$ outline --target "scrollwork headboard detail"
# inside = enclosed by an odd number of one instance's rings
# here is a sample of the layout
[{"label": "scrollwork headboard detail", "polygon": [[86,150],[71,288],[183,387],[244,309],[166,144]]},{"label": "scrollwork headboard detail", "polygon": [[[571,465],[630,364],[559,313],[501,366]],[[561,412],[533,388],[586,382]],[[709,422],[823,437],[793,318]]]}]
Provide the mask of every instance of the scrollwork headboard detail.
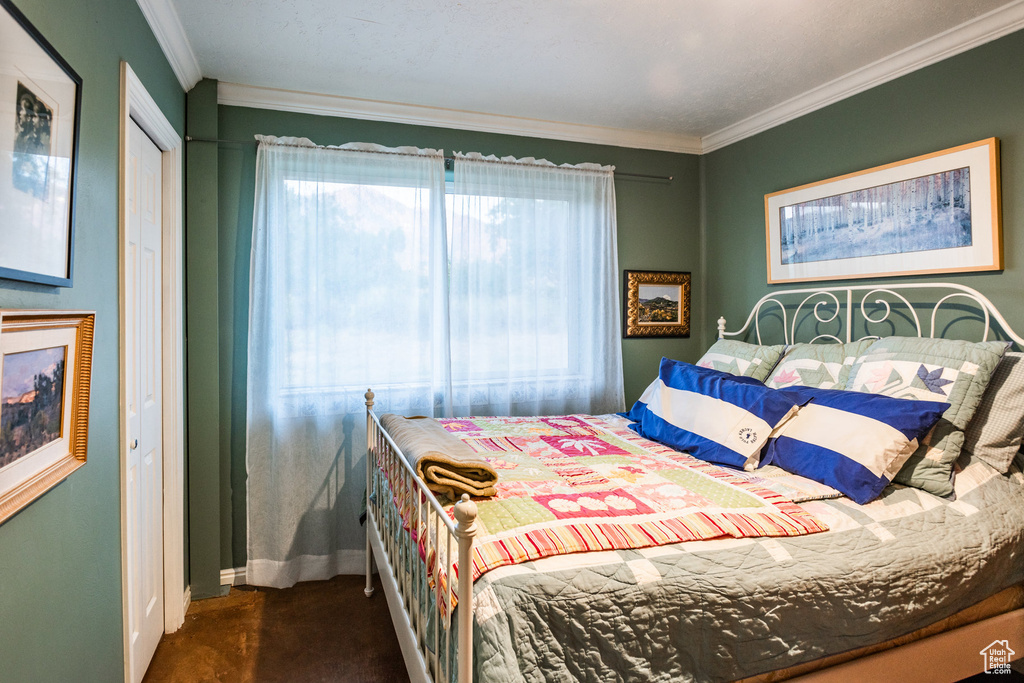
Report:
[{"label": "scrollwork headboard detail", "polygon": [[[1016,333],[988,298],[972,288],[952,283],[908,283],[891,285],[858,285],[773,291],[765,295],[754,306],[742,328],[726,332],[726,320],[722,316],[718,321],[718,339],[746,335],[752,324],[758,345],[762,343],[761,320],[764,315],[774,315],[781,322],[783,341],[772,339],[769,343],[797,343],[798,325],[810,321],[815,329],[813,337],[804,341],[841,343],[884,336],[870,333],[873,327],[890,323],[895,309],[899,311],[907,330],[916,330],[916,336],[936,337],[936,322],[941,310],[969,309],[972,318],[984,324],[980,341],[987,341],[991,332],[1001,333],[1000,337],[1015,342],[1019,349],[1024,349],[1024,339]],[[929,294],[927,303],[911,301],[912,292]],[[839,329],[824,333],[818,332],[821,325],[838,325]],[[854,337],[854,330],[859,325],[868,333]],[[926,329],[922,322],[922,317],[929,323]]]}]

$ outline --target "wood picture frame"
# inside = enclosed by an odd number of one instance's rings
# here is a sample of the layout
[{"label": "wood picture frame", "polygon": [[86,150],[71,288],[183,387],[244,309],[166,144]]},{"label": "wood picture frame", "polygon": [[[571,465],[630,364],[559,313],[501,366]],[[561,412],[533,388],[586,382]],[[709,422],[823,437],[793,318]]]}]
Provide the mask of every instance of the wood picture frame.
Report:
[{"label": "wood picture frame", "polygon": [[86,463],[94,323],[94,312],[0,310],[0,523],[4,522]]},{"label": "wood picture frame", "polygon": [[1003,270],[998,138],[991,138],[765,195],[767,278],[768,284],[845,279]]},{"label": "wood picture frame", "polygon": [[624,286],[623,309],[623,338],[690,337],[690,303],[691,273],[667,271],[635,271],[625,270],[623,280]]},{"label": "wood picture frame", "polygon": [[82,79],[10,0],[0,0],[0,126],[0,240],[0,277],[49,285],[71,287],[73,282],[74,220],[75,182],[82,96]]}]

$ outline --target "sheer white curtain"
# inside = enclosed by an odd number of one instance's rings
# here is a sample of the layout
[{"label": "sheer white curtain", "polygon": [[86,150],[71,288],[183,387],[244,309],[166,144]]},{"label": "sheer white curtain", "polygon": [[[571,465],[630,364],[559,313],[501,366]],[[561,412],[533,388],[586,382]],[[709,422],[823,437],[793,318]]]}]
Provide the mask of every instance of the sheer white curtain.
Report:
[{"label": "sheer white curtain", "polygon": [[454,188],[448,207],[451,268],[450,297],[453,386],[456,415],[529,415],[614,412],[624,409],[617,273],[616,224],[613,167],[586,164],[558,167],[544,160],[483,157],[479,154],[456,154]]},{"label": "sheer white curtain", "polygon": [[360,145],[333,148],[317,147],[305,139],[261,137],[257,160],[249,324],[247,410],[247,580],[250,584],[280,587],[362,570],[364,535],[357,521],[364,487],[365,427],[363,393],[371,385],[383,410],[411,414],[451,414],[447,304],[447,262],[445,245],[443,156],[440,151]]}]

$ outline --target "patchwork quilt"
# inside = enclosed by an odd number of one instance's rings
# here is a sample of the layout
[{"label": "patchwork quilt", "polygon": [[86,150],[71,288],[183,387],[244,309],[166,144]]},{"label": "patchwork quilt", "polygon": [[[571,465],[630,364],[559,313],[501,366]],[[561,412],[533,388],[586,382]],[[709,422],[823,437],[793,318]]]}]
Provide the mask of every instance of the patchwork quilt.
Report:
[{"label": "patchwork quilt", "polygon": [[[828,528],[762,479],[716,466],[637,436],[623,420],[574,415],[558,417],[505,417],[438,420],[447,431],[459,437],[500,473],[496,497],[476,500],[480,532],[474,543],[473,580],[492,569],[555,555],[645,547],[725,537],[737,538],[798,536],[824,531]],[[443,586],[447,580],[442,569],[440,578]],[[445,507],[453,515],[453,501]]]},{"label": "patchwork quilt", "polygon": [[862,507],[845,498],[810,502],[801,506],[831,528],[827,532],[796,537],[721,539],[644,548],[563,555],[493,569],[475,583],[474,679],[491,683],[522,683],[540,681],[607,681],[695,683],[734,680],[888,640],[936,622],[1024,579],[1024,455],[1019,455],[1009,475],[1001,475],[984,463],[964,456],[956,478],[956,501],[944,499],[913,488],[889,486],[880,498]]},{"label": "patchwork quilt", "polygon": [[[773,487],[807,502],[797,506],[828,531],[797,536],[737,537],[554,555],[493,568],[474,582],[474,679],[491,683],[558,681],[703,682],[739,679],[888,640],[936,622],[1024,579],[1024,454],[1018,454],[1008,475],[1001,475],[979,459],[965,454],[957,464],[956,499],[943,498],[894,484],[868,505],[858,505],[825,487],[801,489],[799,478],[780,489],[787,476],[766,468],[753,473],[732,472],[733,477],[754,479],[755,488]],[[475,419],[444,421],[451,433],[459,433],[484,456],[516,465],[499,471],[509,475],[531,449],[508,449],[542,436],[583,437],[612,433],[631,447],[647,442],[629,432],[626,421],[611,415],[600,418],[555,418],[553,425],[534,418],[503,425]],[[596,452],[593,463],[600,465],[604,446],[584,438]],[[550,448],[573,450],[568,442],[556,441]],[[596,434],[565,434],[565,428],[577,433],[591,428]],[[571,496],[573,488],[566,484],[558,490]]]}]

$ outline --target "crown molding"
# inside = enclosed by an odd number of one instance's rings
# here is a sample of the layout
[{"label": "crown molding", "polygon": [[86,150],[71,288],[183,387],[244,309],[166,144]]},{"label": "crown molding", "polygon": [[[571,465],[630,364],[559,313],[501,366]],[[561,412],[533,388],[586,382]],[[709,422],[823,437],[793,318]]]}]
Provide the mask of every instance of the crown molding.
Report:
[{"label": "crown molding", "polygon": [[368,120],[391,122],[597,144],[682,153],[700,154],[700,139],[694,136],[623,129],[581,124],[558,122],[398,103],[293,91],[221,82],[218,86],[218,103],[222,105],[257,108]]},{"label": "crown molding", "polygon": [[1024,28],[1024,0],[1016,0],[1006,5],[886,57],[708,135],[701,139],[702,153],[711,152],[869,89]]},{"label": "crown molding", "polygon": [[137,1],[163,52],[183,89],[188,93],[202,78],[201,70],[188,38],[172,0],[137,0]]}]

